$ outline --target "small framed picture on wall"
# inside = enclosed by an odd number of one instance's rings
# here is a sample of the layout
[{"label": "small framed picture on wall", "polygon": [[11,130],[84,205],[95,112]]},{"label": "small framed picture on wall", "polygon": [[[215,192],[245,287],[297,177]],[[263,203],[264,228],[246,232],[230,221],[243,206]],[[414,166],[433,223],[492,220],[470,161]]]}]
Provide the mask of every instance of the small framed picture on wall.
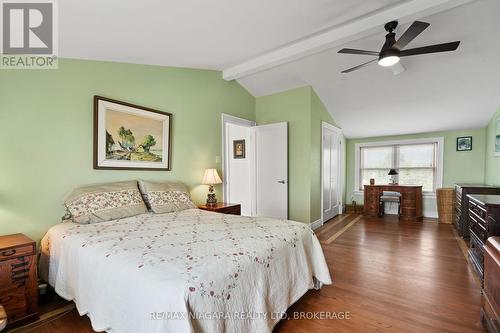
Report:
[{"label": "small framed picture on wall", "polygon": [[234,140],[233,143],[233,155],[234,159],[244,159],[245,157],[245,140]]},{"label": "small framed picture on wall", "polygon": [[471,151],[472,149],[472,136],[466,136],[464,137],[457,137],[456,148],[457,151]]}]

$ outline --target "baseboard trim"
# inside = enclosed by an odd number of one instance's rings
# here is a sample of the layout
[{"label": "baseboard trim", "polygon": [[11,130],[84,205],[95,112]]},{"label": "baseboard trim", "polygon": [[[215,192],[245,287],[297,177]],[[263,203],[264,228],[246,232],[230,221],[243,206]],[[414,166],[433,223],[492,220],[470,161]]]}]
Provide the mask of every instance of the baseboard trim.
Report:
[{"label": "baseboard trim", "polygon": [[310,227],[313,231],[314,230],[322,226],[323,224],[321,220],[322,219],[319,219],[315,221],[310,223]]},{"label": "baseboard trim", "polygon": [[423,216],[427,218],[433,218],[437,219],[438,217],[438,215],[437,210],[427,210],[423,209]]}]

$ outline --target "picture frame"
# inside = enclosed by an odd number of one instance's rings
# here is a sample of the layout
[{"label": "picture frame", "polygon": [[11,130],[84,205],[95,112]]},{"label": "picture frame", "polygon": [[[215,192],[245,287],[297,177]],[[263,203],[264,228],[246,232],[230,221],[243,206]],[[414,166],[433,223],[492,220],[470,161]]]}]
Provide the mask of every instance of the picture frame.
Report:
[{"label": "picture frame", "polygon": [[472,136],[464,136],[462,137],[457,137],[456,142],[456,151],[471,151],[472,149],[472,144],[473,140]]},{"label": "picture frame", "polygon": [[167,112],[95,95],[94,100],[94,125],[93,146],[94,150],[93,169],[121,170],[158,170],[167,171],[171,170],[171,140],[172,114]]},{"label": "picture frame", "polygon": [[495,152],[494,156],[496,157],[500,157],[500,116],[497,116],[495,122],[495,132],[494,141],[495,139],[494,146]]},{"label": "picture frame", "polygon": [[243,139],[241,140],[233,140],[233,158],[236,159],[245,159],[246,153],[245,140]]}]

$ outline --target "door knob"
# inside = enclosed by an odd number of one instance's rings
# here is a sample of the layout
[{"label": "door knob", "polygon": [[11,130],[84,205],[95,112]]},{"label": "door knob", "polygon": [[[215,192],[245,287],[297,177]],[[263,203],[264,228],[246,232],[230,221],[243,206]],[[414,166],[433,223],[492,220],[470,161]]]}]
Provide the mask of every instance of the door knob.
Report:
[{"label": "door knob", "polygon": [[284,180],[278,180],[280,181],[276,181],[281,184],[285,184],[287,182]]}]

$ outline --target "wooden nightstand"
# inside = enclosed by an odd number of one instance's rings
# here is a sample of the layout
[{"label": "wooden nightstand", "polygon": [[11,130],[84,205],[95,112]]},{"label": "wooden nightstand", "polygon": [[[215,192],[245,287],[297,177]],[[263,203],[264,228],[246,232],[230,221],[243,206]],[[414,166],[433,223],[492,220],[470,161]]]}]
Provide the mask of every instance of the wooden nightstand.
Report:
[{"label": "wooden nightstand", "polygon": [[218,203],[215,205],[206,206],[208,205],[202,205],[198,206],[199,209],[216,212],[225,214],[240,215],[241,215],[241,205],[239,204],[225,203]]},{"label": "wooden nightstand", "polygon": [[22,234],[12,234],[14,235],[0,236],[0,303],[4,308],[7,315],[7,323],[8,327],[18,326],[38,319],[38,292],[37,275],[36,252],[36,245],[34,241]]}]

